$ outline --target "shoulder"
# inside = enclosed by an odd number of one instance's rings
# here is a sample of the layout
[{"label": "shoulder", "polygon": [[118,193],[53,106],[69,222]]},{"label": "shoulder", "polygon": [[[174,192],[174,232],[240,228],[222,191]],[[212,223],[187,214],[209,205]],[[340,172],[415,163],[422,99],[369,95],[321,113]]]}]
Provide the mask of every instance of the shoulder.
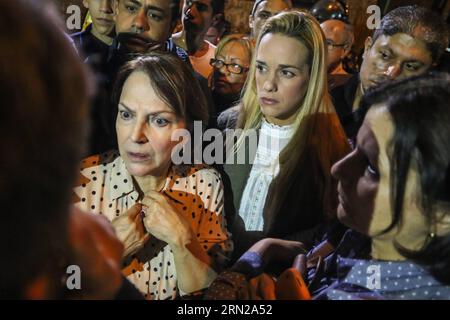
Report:
[{"label": "shoulder", "polygon": [[100,154],[90,156],[82,160],[81,164],[80,169],[81,172],[91,170],[99,167],[103,168],[103,167],[108,170],[114,165],[114,161],[116,161],[120,156],[117,150],[112,150],[107,152]]},{"label": "shoulder", "polygon": [[75,187],[82,187],[82,190],[89,190],[94,189],[99,186],[104,186],[105,182],[110,180],[106,178],[111,176],[111,172],[117,168],[120,164],[121,159],[117,151],[110,151],[108,152],[91,156],[86,158],[82,160],[79,170],[79,176],[78,181]]},{"label": "shoulder", "polygon": [[74,45],[80,50],[83,44],[83,43],[87,36],[89,36],[90,33],[86,30],[85,30],[83,31],[82,31],[70,34],[69,36],[73,42]]},{"label": "shoulder", "polygon": [[[105,197],[111,198],[111,192],[119,192],[121,189],[116,190],[112,188],[115,184],[120,185],[117,182],[119,178],[126,175],[126,173],[121,171],[125,168],[122,160],[117,151],[111,151],[105,153],[88,157],[82,160],[79,173],[78,178],[73,190],[73,203],[79,203],[81,209],[94,211],[96,210],[100,210],[102,206],[102,199]],[[121,175],[117,176],[117,172],[121,172]]]},{"label": "shoulder", "polygon": [[226,129],[233,129],[236,127],[237,121],[241,107],[240,103],[237,105],[229,108],[219,114],[217,121],[218,127],[223,130]]}]

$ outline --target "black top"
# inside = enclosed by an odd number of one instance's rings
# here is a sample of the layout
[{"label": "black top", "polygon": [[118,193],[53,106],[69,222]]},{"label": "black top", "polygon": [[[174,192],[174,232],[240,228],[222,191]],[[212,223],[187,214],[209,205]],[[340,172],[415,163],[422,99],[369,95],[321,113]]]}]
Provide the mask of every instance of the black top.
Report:
[{"label": "black top", "polygon": [[77,48],[81,57],[84,59],[85,63],[89,64],[96,72],[106,61],[108,56],[109,50],[109,45],[106,44],[92,34],[92,23],[85,30],[71,35],[75,45]]},{"label": "black top", "polygon": [[356,74],[351,76],[351,77],[345,84],[338,86],[331,90],[330,94],[331,94],[336,111],[346,134],[348,138],[353,139],[356,135],[361,125],[356,121],[355,116],[355,112],[353,112],[353,105],[357,89],[360,83],[359,77],[360,76]]}]

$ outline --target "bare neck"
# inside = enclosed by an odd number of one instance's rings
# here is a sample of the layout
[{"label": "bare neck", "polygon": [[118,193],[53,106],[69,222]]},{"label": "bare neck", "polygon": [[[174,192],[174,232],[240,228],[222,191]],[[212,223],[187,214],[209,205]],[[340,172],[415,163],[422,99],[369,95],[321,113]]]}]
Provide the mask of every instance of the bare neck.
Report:
[{"label": "bare neck", "polygon": [[139,193],[140,197],[141,198],[142,198],[151,191],[155,191],[160,192],[163,188],[165,184],[168,174],[168,167],[166,171],[165,169],[162,174],[154,175],[148,175],[141,177],[137,176],[133,176],[134,181]]}]

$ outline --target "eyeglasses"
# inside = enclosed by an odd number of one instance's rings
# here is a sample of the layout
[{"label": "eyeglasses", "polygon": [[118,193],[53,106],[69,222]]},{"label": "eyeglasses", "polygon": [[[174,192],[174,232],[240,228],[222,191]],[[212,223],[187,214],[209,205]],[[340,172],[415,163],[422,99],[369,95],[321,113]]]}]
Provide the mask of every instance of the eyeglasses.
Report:
[{"label": "eyeglasses", "polygon": [[334,50],[334,49],[339,47],[343,47],[347,46],[347,43],[337,44],[335,44],[332,40],[328,39],[325,40],[327,41],[325,41],[328,48],[328,50]]},{"label": "eyeglasses", "polygon": [[227,70],[231,73],[236,74],[241,74],[244,72],[248,71],[249,69],[248,67],[244,67],[236,63],[228,63],[228,64],[221,60],[212,58],[210,61],[210,65],[217,69],[220,69],[225,66]]}]

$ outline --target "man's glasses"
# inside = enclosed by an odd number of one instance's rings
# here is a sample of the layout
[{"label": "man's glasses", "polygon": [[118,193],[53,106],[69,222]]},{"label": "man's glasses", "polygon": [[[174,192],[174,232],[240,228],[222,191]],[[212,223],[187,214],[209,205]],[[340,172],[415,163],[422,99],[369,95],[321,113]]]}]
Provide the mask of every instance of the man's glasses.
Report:
[{"label": "man's glasses", "polygon": [[343,48],[348,45],[346,44],[348,43],[337,44],[332,41],[333,40],[327,39],[326,38],[326,42],[325,40],[328,50],[334,50],[336,48],[341,48],[339,47]]},{"label": "man's glasses", "polygon": [[217,69],[220,69],[225,66],[227,70],[231,73],[236,74],[241,74],[249,70],[249,68],[245,67],[242,66],[236,63],[226,63],[222,60],[212,58],[210,61],[210,65]]}]

